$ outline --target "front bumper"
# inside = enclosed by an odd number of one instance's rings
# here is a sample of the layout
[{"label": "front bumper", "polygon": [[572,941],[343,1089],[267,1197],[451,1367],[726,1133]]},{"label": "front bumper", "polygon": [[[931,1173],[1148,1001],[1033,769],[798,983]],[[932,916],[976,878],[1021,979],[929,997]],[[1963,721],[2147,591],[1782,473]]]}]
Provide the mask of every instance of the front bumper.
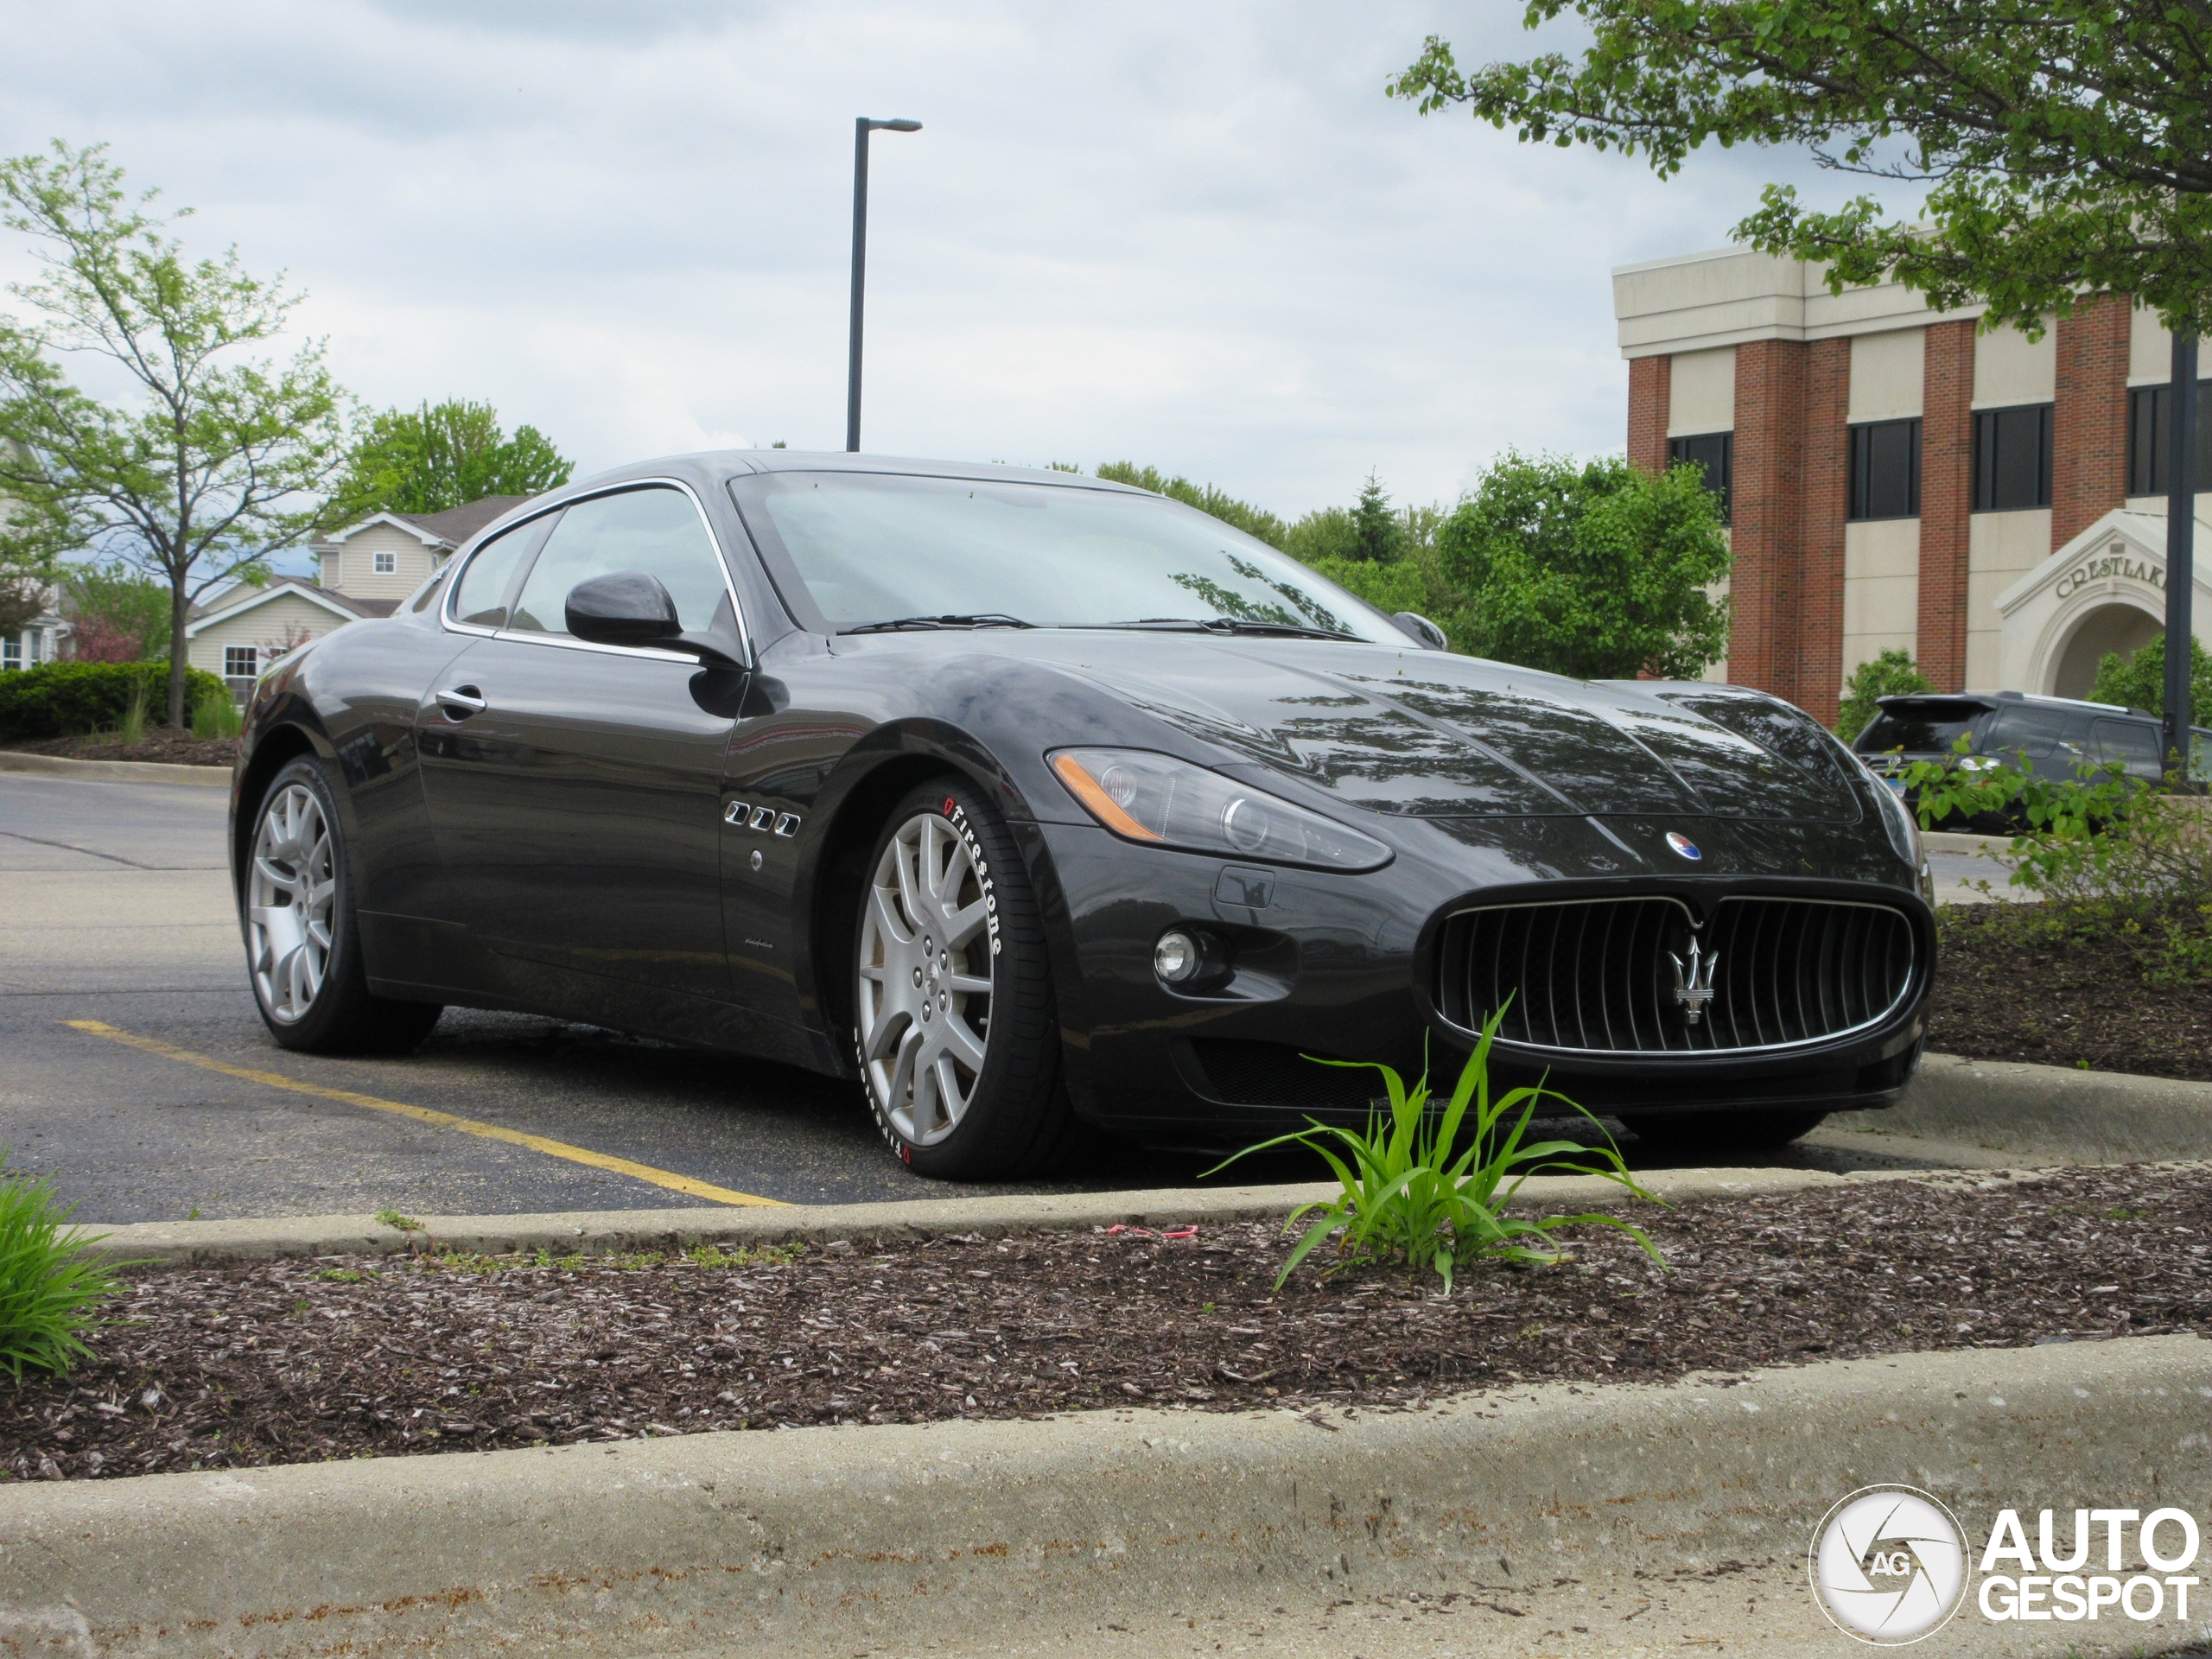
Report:
[{"label": "front bumper", "polygon": [[[1444,1019],[1429,991],[1443,918],[1500,891],[1539,891],[1548,896],[1674,889],[1879,899],[1913,917],[1928,965],[1933,965],[1933,918],[1878,826],[1728,826],[1687,821],[1716,869],[1692,879],[1621,853],[1661,839],[1667,826],[1557,819],[1408,823],[1392,865],[1368,874],[1271,870],[1264,906],[1231,902],[1253,890],[1224,859],[1128,844],[1090,825],[1024,825],[1025,852],[1046,913],[1071,1096],[1085,1120],[1152,1143],[1239,1146],[1309,1120],[1360,1124],[1386,1093],[1374,1070],[1319,1065],[1308,1058],[1389,1065],[1409,1083],[1427,1070],[1440,1088],[1455,1081],[1475,1036]],[[1866,1109],[1889,1104],[1911,1077],[1923,1043],[1929,975],[1923,967],[1912,994],[1876,1027],[1774,1053],[1569,1055],[1499,1046],[1491,1052],[1492,1090],[1540,1084],[1592,1111],[1621,1116],[1730,1109]],[[1230,975],[1200,994],[1171,990],[1152,972],[1154,943],[1173,926],[1209,930],[1229,948]]]}]

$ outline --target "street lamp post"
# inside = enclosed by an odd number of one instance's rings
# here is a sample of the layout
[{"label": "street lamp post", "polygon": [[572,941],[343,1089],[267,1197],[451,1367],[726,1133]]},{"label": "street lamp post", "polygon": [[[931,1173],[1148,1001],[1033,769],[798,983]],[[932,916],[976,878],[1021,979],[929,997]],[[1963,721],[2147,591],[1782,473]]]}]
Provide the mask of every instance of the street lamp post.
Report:
[{"label": "street lamp post", "polygon": [[2202,483],[2194,477],[2198,441],[2198,340],[2194,333],[2177,330],[2172,337],[2167,543],[2166,547],[2164,746],[2167,755],[2178,755],[2182,779],[2190,776],[2191,712],[2190,709],[2194,567],[2195,494]]},{"label": "street lamp post", "polygon": [[846,450],[854,454],[859,451],[869,134],[875,129],[907,133],[921,130],[921,123],[910,119],[876,120],[867,118],[856,118],[855,139],[849,359],[849,381]]}]

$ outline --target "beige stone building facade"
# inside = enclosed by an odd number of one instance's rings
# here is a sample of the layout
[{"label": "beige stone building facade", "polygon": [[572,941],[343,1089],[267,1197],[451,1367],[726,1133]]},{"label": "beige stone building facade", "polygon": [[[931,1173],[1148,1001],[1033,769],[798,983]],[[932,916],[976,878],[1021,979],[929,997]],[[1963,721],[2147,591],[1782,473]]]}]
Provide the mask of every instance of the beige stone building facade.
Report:
[{"label": "beige stone building facade", "polygon": [[[2171,412],[2170,338],[2153,315],[2106,296],[2031,340],[2014,328],[1980,334],[1979,308],[1939,314],[1894,283],[1830,295],[1820,269],[1737,248],[1622,267],[1612,273],[1620,348],[1630,362],[1629,457],[1647,468],[1695,461],[1725,499],[1735,555],[1731,653],[1709,672],[1784,696],[1827,721],[1851,671],[1885,648],[1907,650],[1937,687],[2085,696],[2105,652],[2133,650],[2164,630],[2165,422]],[[2196,626],[2212,644],[2212,491],[2198,495]],[[2212,453],[2200,448],[2199,479],[2212,478]]]}]

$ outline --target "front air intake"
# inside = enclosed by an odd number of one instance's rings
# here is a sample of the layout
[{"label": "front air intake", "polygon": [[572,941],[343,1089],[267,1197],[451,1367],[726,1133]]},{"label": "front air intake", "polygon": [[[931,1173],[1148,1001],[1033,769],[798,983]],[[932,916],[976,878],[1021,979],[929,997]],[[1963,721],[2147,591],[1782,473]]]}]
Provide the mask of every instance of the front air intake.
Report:
[{"label": "front air intake", "polygon": [[1878,1024],[1906,1000],[1919,969],[1917,932],[1905,912],[1880,904],[1756,897],[1724,897],[1702,926],[1686,903],[1655,895],[1467,909],[1447,918],[1437,956],[1435,1002],[1448,1022],[1472,1033],[1503,1007],[1500,1039],[1528,1047],[1586,1053],[1699,1054],[1781,1049],[1846,1035]]}]

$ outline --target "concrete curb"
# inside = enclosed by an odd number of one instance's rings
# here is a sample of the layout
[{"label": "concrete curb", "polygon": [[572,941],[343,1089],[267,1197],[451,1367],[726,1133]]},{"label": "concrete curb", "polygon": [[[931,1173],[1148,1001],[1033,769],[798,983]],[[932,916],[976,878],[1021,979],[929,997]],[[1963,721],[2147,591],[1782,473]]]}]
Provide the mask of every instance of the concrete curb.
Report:
[{"label": "concrete curb", "polygon": [[0,772],[40,773],[94,780],[163,783],[228,787],[232,775],[231,767],[193,766],[169,763],[73,760],[0,748]]},{"label": "concrete curb", "polygon": [[2212,1084],[2022,1063],[1977,1060],[1930,1053],[1901,1103],[1878,1112],[1834,1115],[1827,1123],[1838,1129],[1878,1131],[1959,1141],[2004,1152],[2063,1154],[2074,1160],[2092,1162],[2193,1158],[2212,1154]]},{"label": "concrete curb", "polygon": [[1966,853],[1989,852],[1995,855],[2010,849],[2013,837],[2007,836],[1986,835],[1955,832],[1923,831],[1922,838],[1924,848],[1930,852]]},{"label": "concrete curb", "polygon": [[[404,1252],[428,1248],[497,1254],[543,1249],[559,1254],[678,1250],[705,1243],[734,1245],[838,1240],[880,1243],[979,1231],[992,1235],[1126,1224],[1157,1228],[1277,1218],[1305,1203],[1334,1198],[1335,1183],[914,1200],[858,1205],[695,1208],[480,1217],[419,1217],[419,1230],[402,1231],[365,1215],[125,1224],[106,1230],[100,1252],[114,1259],[208,1263],[254,1259]],[[1686,1169],[1649,1172],[1638,1178],[1666,1201],[1792,1192],[1866,1178],[1802,1170]],[[1621,1189],[1596,1177],[1536,1177],[1527,1183],[1516,1208],[1560,1211],[1619,1203]]]},{"label": "concrete curb", "polygon": [[[1970,1563],[1996,1512],[2117,1503],[2212,1509],[2212,1445],[2200,1431],[2212,1383],[2212,1344],[2167,1338],[1832,1362],[1726,1382],[1541,1388],[1391,1415],[1098,1412],[1056,1420],[699,1434],[613,1446],[469,1453],[10,1488],[0,1510],[0,1637],[11,1651],[231,1656],[719,1653],[1209,1652],[1230,1631],[1211,1621],[1290,1614],[1285,1637],[1308,1632],[1351,1599],[1420,1598],[1357,1628],[1357,1651],[1433,1653],[1445,1634],[1433,1618],[1400,1633],[1398,1618],[1455,1592],[1454,1650],[1613,1653],[1710,1648],[1793,1654],[1862,1651],[1821,1620],[1805,1583],[1807,1541],[1831,1503],[1866,1484],[1904,1481],[1935,1493],[1966,1526]],[[2190,1633],[2181,1625],[1990,1625],[1967,1607],[1944,1633],[1946,1654],[2162,1650]],[[1279,1638],[1252,1651],[1347,1653],[1354,1647]]]}]

